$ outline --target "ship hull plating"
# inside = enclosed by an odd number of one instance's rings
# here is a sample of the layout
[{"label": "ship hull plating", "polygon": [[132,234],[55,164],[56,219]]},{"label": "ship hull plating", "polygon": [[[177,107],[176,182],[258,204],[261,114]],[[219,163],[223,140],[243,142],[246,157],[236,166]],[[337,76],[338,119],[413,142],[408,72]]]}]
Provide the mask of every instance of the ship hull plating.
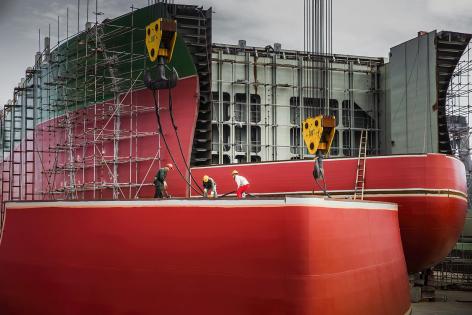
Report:
[{"label": "ship hull plating", "polygon": [[343,201],[329,201],[318,198],[275,198],[277,199],[207,201],[203,200],[62,202],[7,203],[6,222],[0,247],[0,306],[3,314],[189,314],[350,314],[406,314],[410,308],[407,274],[399,232],[396,204]]},{"label": "ship hull plating", "polygon": [[[404,251],[409,272],[418,272],[439,262],[452,250],[463,228],[467,209],[467,201],[464,165],[457,159],[441,154],[427,154],[421,155],[367,157],[365,181],[365,198],[369,200],[393,202],[399,204],[399,222]],[[207,174],[216,180],[220,194],[235,190],[235,185],[230,172],[235,168],[251,182],[250,193],[257,196],[292,194],[321,194],[322,180],[318,186],[312,177],[313,161],[305,160],[254,164],[217,166],[194,168],[192,174],[199,179],[203,174]],[[333,198],[353,198],[357,165],[357,159],[353,158],[325,160],[326,189]]]}]

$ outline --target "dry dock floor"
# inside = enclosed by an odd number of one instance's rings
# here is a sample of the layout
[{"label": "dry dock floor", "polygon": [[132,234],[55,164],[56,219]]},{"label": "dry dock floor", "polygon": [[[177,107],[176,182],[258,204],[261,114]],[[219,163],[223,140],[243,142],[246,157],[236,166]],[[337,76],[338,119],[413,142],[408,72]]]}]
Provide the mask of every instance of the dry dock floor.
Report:
[{"label": "dry dock floor", "polygon": [[[472,291],[448,291],[436,290],[436,301],[432,302],[426,302],[412,303],[412,308],[413,310],[412,315],[472,315]],[[444,297],[448,298],[445,302],[443,298]]]}]

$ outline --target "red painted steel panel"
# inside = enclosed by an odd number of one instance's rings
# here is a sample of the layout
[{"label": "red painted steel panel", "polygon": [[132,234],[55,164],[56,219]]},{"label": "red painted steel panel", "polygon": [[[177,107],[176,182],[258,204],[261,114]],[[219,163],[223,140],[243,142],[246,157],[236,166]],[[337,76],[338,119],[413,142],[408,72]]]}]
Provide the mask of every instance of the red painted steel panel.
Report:
[{"label": "red painted steel panel", "polygon": [[[424,155],[369,157],[366,163],[365,189],[368,199],[398,203],[399,207],[400,227],[409,272],[416,272],[433,265],[443,259],[453,247],[459,236],[464,224],[467,206],[465,168],[460,160],[440,154],[426,154]],[[235,168],[250,181],[249,193],[258,194],[280,194],[302,192],[321,191],[312,178],[313,161],[305,160],[295,161],[203,167],[192,169],[193,175],[200,180],[203,175],[207,174],[216,180],[219,194],[234,191],[236,187],[230,172]],[[352,196],[355,182],[357,159],[331,159],[324,162],[327,190]],[[388,198],[379,194],[379,189],[391,195]],[[442,195],[437,194],[443,189]]]},{"label": "red painted steel panel", "polygon": [[[416,156],[396,156],[368,157],[366,164],[365,189],[411,189],[416,188],[439,189],[453,189],[466,193],[465,170],[461,161],[441,154],[429,154]],[[312,176],[313,166],[313,161],[309,160],[294,161],[214,166],[197,168],[193,168],[193,175],[200,180],[203,174],[207,174],[217,181],[220,193],[224,193],[234,190],[235,185],[231,175],[231,170],[236,169],[251,182],[250,192],[259,193],[297,192],[299,191],[310,192],[314,189],[320,191]],[[357,164],[357,159],[341,159],[329,159],[324,161],[325,176],[328,190],[354,190]]]},{"label": "red painted steel panel", "polygon": [[397,202],[399,206],[399,218],[401,235],[403,243],[404,252],[409,272],[418,272],[425,268],[436,264],[449,254],[456,243],[463,229],[465,217],[467,209],[467,203],[464,199],[430,196],[406,196],[402,197],[368,197],[369,200]]},{"label": "red painted steel panel", "polygon": [[[74,131],[77,143],[89,142],[84,146],[74,149],[74,158],[78,168],[75,174],[75,180],[77,185],[94,182],[94,175],[97,183],[105,182],[113,183],[113,142],[112,138],[113,128],[113,116],[114,108],[112,103],[107,102],[76,111],[73,115],[81,117],[78,121],[85,120],[86,124],[77,124]],[[159,136],[150,134],[134,137],[133,149],[137,152],[130,152],[130,140],[125,137],[129,135],[128,130],[141,133],[158,132],[157,121],[154,109],[154,102],[151,90],[143,89],[122,96],[121,101],[125,105],[139,106],[141,110],[134,112],[138,115],[132,118],[135,125],[131,127],[131,120],[128,106],[121,117],[121,129],[124,135],[118,142],[120,157],[126,158],[130,157],[151,158],[155,157],[159,147]],[[39,196],[45,191],[51,190],[48,186],[59,189],[68,184],[69,172],[65,171],[53,173],[47,171],[66,166],[69,161],[69,151],[63,149],[55,153],[46,151],[52,150],[59,144],[65,144],[67,137],[65,128],[52,128],[58,124],[56,120],[50,120],[38,126],[36,135],[37,149],[43,152],[40,159],[36,159],[38,169],[35,189]],[[192,76],[179,80],[176,87],[172,89],[173,111],[185,159],[190,160],[193,140],[194,128],[187,128],[195,125],[198,112],[198,76]],[[151,160],[132,162],[131,182],[143,183],[151,186],[143,186],[139,192],[138,197],[152,197],[154,193],[152,182],[155,174],[160,166],[172,161],[161,137],[160,144],[160,161],[155,161],[151,166]],[[171,122],[170,116],[168,91],[160,91],[158,95],[162,127],[170,149],[182,173],[188,178],[188,173],[179,150],[178,143]],[[172,195],[187,194],[187,185],[175,170],[169,173],[169,191]],[[102,190],[96,190],[95,198],[91,190],[77,195],[79,199],[105,199],[113,197],[111,189],[107,188]],[[118,168],[118,183],[130,183],[130,163],[119,163]],[[134,198],[137,188],[132,188],[131,195],[128,188],[121,188],[120,199]],[[94,151],[96,156],[95,175],[93,165],[93,159]],[[81,165],[84,157],[88,157],[85,168]],[[95,136],[98,140],[93,146],[94,132],[96,128]],[[108,160],[108,163],[102,163],[102,159]],[[97,120],[97,125],[92,124]]]},{"label": "red painted steel panel", "polygon": [[6,224],[0,247],[0,306],[3,314],[101,314],[235,314],[333,314],[405,314],[409,308],[409,290],[398,225],[397,211],[329,208],[321,206],[172,207],[160,206],[156,201],[156,206],[124,208],[117,207],[91,208],[82,202],[83,207],[73,208],[8,209]]}]

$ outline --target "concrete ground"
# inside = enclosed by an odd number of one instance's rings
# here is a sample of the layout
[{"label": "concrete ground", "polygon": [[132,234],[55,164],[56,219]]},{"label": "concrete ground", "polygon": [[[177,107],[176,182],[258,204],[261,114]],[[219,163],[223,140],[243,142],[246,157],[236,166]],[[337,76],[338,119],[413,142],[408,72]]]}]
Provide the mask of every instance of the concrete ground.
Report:
[{"label": "concrete ground", "polygon": [[[436,290],[436,302],[426,302],[412,303],[412,315],[472,315],[472,292],[462,291],[448,291]],[[444,297],[446,297],[446,301],[444,301]]]}]

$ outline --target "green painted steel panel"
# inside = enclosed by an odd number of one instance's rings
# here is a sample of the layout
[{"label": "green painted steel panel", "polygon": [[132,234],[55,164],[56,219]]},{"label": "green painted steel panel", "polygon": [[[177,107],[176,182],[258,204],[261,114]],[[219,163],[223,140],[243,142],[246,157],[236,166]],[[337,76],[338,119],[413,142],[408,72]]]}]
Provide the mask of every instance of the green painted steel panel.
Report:
[{"label": "green painted steel panel", "polygon": [[[93,27],[87,31],[80,33],[61,44],[51,52],[52,63],[48,64],[42,64],[39,68],[39,75],[42,88],[39,91],[41,99],[38,109],[38,115],[40,121],[48,120],[61,115],[66,111],[74,111],[88,105],[112,99],[116,96],[115,89],[120,94],[125,93],[131,89],[136,90],[144,87],[143,80],[143,69],[152,70],[154,66],[147,58],[145,43],[145,26],[159,17],[151,6],[127,14],[100,24],[97,30]],[[173,57],[168,66],[175,67],[180,78],[197,75],[196,69],[191,56],[181,36],[178,34]],[[114,83],[113,76],[117,78]]]}]

